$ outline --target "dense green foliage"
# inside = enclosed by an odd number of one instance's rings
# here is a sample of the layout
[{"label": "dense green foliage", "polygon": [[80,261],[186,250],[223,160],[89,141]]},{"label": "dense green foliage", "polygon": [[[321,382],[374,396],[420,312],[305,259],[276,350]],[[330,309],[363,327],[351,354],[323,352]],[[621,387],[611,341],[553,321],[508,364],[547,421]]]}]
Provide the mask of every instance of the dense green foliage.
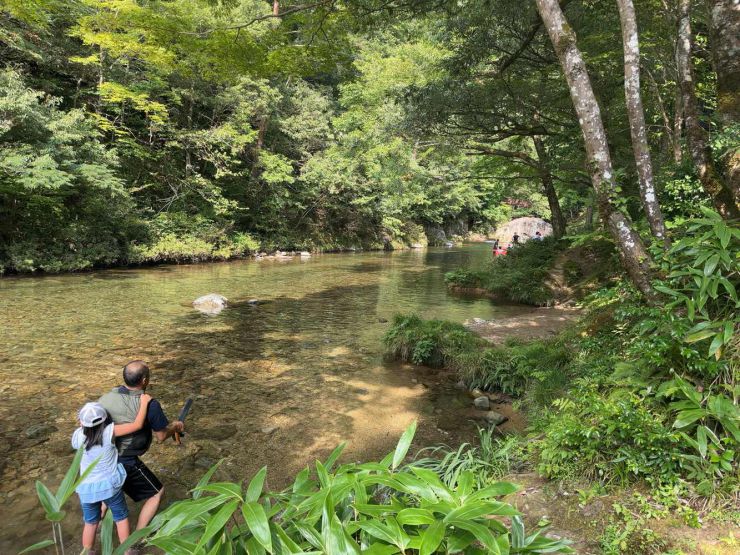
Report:
[{"label": "dense green foliage", "polygon": [[[250,0],[210,0],[5,1],[0,9],[0,50],[4,59],[0,96],[0,271],[73,270],[106,264],[221,259],[272,249],[392,248],[441,240],[441,232],[461,236],[473,229],[485,231],[515,216],[529,215],[552,218],[552,198],[557,198],[564,220],[577,221],[593,203],[581,138],[562,74],[544,32],[535,33],[516,56],[536,17],[535,5],[515,6],[509,2],[378,4],[374,2],[275,4]],[[658,192],[666,216],[680,221],[708,203],[689,163],[676,157],[682,141],[670,124],[677,80],[672,63],[674,38],[667,7],[643,0],[637,3],[647,84],[644,96]],[[622,51],[612,38],[619,24],[615,6],[575,1],[568,7],[601,102],[624,198],[617,199],[620,208],[639,216],[636,180],[620,80]],[[712,146],[719,168],[725,168],[737,146],[737,127],[715,124],[714,76],[704,53],[695,59],[698,94],[714,132]],[[549,300],[545,289],[510,287],[511,298],[539,304]],[[520,284],[516,269],[505,268],[513,285]],[[707,32],[699,25],[697,39],[704,42]],[[545,191],[543,174],[554,184]]]},{"label": "dense green foliage", "polygon": [[474,270],[462,268],[445,274],[445,281],[453,289],[482,289],[495,299],[537,306],[546,306],[570,297],[582,296],[583,292],[593,288],[612,278],[618,270],[613,244],[601,235],[591,233],[558,240],[547,238],[541,241],[530,241],[510,249],[505,256],[496,256],[484,269]]},{"label": "dense green foliage", "polygon": [[550,238],[540,241],[531,241],[509,249],[507,255],[495,257],[486,269],[475,271],[463,269],[448,273],[445,277],[447,283],[454,287],[468,287],[485,289],[497,298],[514,302],[535,305],[546,305],[554,300],[554,292],[546,283],[554,259],[563,248],[558,242]]},{"label": "dense green foliage", "polygon": [[[336,448],[325,462],[316,461],[316,471],[313,475],[308,467],[298,473],[292,486],[274,494],[264,491],[267,468],[260,469],[245,488],[240,482],[210,482],[219,465],[211,467],[192,491],[192,498],[178,501],[157,516],[148,527],[139,530],[114,551],[112,544],[112,517],[109,511],[102,525],[103,555],[123,554],[127,547],[140,540],[171,554],[218,554],[311,553],[331,555],[368,554],[405,554],[462,553],[468,554],[571,553],[567,540],[546,538],[541,532],[526,536],[521,515],[513,506],[498,499],[517,491],[517,485],[491,480],[477,483],[475,473],[467,469],[444,481],[434,472],[419,464],[402,465],[415,434],[416,424],[412,424],[402,436],[395,450],[378,462],[337,464],[344,445]],[[71,493],[81,457],[79,451],[56,498],[41,482],[37,482],[39,497],[48,519],[56,523],[65,517],[61,509]],[[30,551],[53,545],[55,541],[50,540],[31,546]],[[510,525],[502,523],[503,518],[509,519]]]},{"label": "dense green foliage", "polygon": [[64,2],[40,0],[31,4],[7,2],[0,12],[0,48],[6,62],[0,81],[0,271],[75,270],[106,264],[217,259],[239,256],[262,249],[392,248],[426,241],[424,226],[467,230],[472,225],[488,226],[511,213],[500,205],[507,193],[505,183],[473,176],[476,160],[442,142],[426,143],[408,129],[402,96],[404,89],[425,86],[442,75],[441,61],[447,54],[428,23],[401,23],[379,33],[361,32],[360,20],[344,10],[322,9],[306,11],[285,6],[285,16],[273,20],[270,4],[246,0],[219,3],[206,0],[138,2],[131,0]]},{"label": "dense green foliage", "polygon": [[538,435],[535,441],[539,471],[552,478],[583,477],[624,484],[638,479],[656,485],[686,480],[698,495],[731,499],[737,483],[740,412],[737,406],[737,295],[740,278],[737,261],[740,233],[709,212],[705,218],[688,222],[686,236],[662,257],[667,277],[655,286],[677,300],[666,307],[647,307],[633,290],[623,284],[597,292],[588,301],[589,312],[580,334],[570,333],[549,341],[490,346],[460,325],[439,321],[424,321],[414,316],[398,316],[385,338],[389,354],[406,361],[455,369],[470,386],[521,396]]}]

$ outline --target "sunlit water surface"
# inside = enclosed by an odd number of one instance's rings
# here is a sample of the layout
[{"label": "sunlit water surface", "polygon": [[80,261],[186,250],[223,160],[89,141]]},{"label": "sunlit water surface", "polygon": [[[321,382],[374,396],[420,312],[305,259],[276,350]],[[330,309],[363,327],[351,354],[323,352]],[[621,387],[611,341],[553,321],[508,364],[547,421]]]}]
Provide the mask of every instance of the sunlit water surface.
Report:
[{"label": "sunlit water surface", "polygon": [[[462,266],[481,266],[490,256],[488,244],[473,244],[462,247],[399,252],[325,255],[283,262],[271,260],[101,271],[86,274],[0,279],[0,315],[3,321],[0,348],[0,524],[0,553],[7,553],[46,537],[47,527],[35,500],[33,483],[37,478],[56,488],[71,458],[69,441],[78,408],[120,382],[120,368],[130,359],[148,360],[153,370],[151,393],[160,400],[172,419],[187,396],[196,400],[187,424],[190,432],[183,446],[154,445],[146,459],[168,488],[170,500],[186,491],[209,464],[225,457],[223,477],[241,480],[267,463],[270,487],[282,487],[291,474],[342,441],[348,442],[347,459],[379,456],[392,449],[400,433],[414,418],[422,421],[421,441],[444,441],[425,402],[428,392],[413,380],[411,369],[383,361],[382,336],[396,312],[461,321],[471,317],[504,318],[520,309],[497,306],[486,300],[463,298],[447,294],[443,273]],[[204,316],[191,308],[191,300],[214,291],[228,298],[231,306],[217,316]],[[74,523],[65,523],[65,535],[75,538],[79,513],[75,497],[68,503]],[[256,307],[246,303],[252,298],[263,302]]]}]

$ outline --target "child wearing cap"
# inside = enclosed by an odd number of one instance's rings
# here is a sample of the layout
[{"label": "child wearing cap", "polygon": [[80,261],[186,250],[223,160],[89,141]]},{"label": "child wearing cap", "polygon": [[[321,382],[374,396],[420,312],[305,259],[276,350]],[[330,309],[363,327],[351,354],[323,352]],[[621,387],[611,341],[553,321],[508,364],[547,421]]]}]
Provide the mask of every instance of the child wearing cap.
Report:
[{"label": "child wearing cap", "polygon": [[150,395],[142,394],[136,420],[132,423],[114,424],[103,406],[93,402],[84,405],[78,415],[81,427],[77,428],[72,437],[72,448],[85,447],[80,468],[81,475],[95,460],[97,463],[76,490],[79,496],[83,512],[84,524],[82,540],[83,548],[89,552],[93,546],[98,523],[101,517],[101,506],[103,502],[111,511],[116,524],[119,541],[123,542],[129,535],[128,510],[122,489],[127,474],[122,465],[118,463],[118,455],[114,438],[132,433],[141,429],[145,423],[148,403],[151,399]]}]

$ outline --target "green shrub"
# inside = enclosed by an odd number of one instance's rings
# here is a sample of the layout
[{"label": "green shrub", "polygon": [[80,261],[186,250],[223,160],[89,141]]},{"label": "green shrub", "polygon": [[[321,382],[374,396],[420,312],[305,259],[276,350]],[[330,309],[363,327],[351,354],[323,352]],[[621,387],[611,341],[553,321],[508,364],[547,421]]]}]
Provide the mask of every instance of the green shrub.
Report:
[{"label": "green shrub", "polygon": [[[313,476],[308,467],[298,473],[292,486],[279,493],[264,492],[266,467],[259,471],[245,488],[241,482],[209,482],[217,467],[211,468],[192,491],[192,498],[176,502],[154,518],[149,527],[137,531],[114,552],[120,555],[131,543],[143,539],[149,545],[171,554],[262,553],[388,554],[465,553],[469,554],[570,553],[566,540],[546,538],[540,531],[527,537],[520,513],[511,505],[498,499],[517,490],[517,485],[505,482],[493,482],[478,488],[472,471],[461,471],[453,483],[444,483],[434,471],[415,465],[402,466],[415,432],[415,423],[404,432],[395,450],[379,462],[336,464],[343,448],[339,445],[324,463],[317,461]],[[104,555],[112,554],[112,520],[109,512],[102,526],[101,540]],[[59,503],[50,504],[43,485],[38,482],[40,498],[58,520],[64,517]],[[49,540],[34,547],[41,549],[55,543]],[[508,518],[509,528],[501,521]]]},{"label": "green shrub", "polygon": [[514,302],[539,306],[549,304],[554,299],[553,291],[545,283],[554,259],[562,249],[560,243],[550,237],[540,241],[530,241],[510,249],[507,255],[496,257],[484,271],[475,271],[462,269],[446,274],[445,279],[450,286],[483,288],[498,297]]},{"label": "green shrub", "polygon": [[643,480],[652,484],[673,481],[679,474],[682,459],[679,450],[681,438],[679,433],[671,429],[667,414],[658,407],[649,407],[645,400],[637,395],[624,393],[610,397],[604,396],[591,383],[586,385],[568,398],[554,402],[555,410],[542,427],[544,435],[537,443],[539,454],[539,470],[543,475],[553,478],[570,478],[581,476],[606,482],[617,480],[622,486],[634,480]]},{"label": "green shrub", "polygon": [[549,402],[556,397],[565,385],[567,377],[565,369],[572,356],[572,352],[566,341],[560,339],[502,346],[493,346],[460,324],[437,320],[423,320],[416,316],[397,315],[384,339],[388,355],[399,360],[432,367],[445,367],[457,372],[469,387],[500,391],[512,395],[520,395],[527,391],[531,392],[532,400],[539,403]]}]

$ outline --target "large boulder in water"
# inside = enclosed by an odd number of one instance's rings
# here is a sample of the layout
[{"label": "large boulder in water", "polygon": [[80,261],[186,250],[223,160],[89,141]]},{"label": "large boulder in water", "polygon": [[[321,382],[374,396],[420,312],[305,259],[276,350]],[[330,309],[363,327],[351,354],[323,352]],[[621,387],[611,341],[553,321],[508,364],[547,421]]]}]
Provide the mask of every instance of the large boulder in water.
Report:
[{"label": "large boulder in water", "polygon": [[513,237],[516,232],[520,237],[520,242],[525,242],[534,237],[538,230],[541,234],[543,238],[552,234],[553,230],[551,224],[540,218],[530,217],[523,217],[512,220],[496,229],[494,237],[498,239],[502,245],[507,246],[513,242]]},{"label": "large boulder in water", "polygon": [[192,304],[194,308],[206,314],[219,314],[227,305],[227,299],[221,295],[213,293],[195,299]]}]

